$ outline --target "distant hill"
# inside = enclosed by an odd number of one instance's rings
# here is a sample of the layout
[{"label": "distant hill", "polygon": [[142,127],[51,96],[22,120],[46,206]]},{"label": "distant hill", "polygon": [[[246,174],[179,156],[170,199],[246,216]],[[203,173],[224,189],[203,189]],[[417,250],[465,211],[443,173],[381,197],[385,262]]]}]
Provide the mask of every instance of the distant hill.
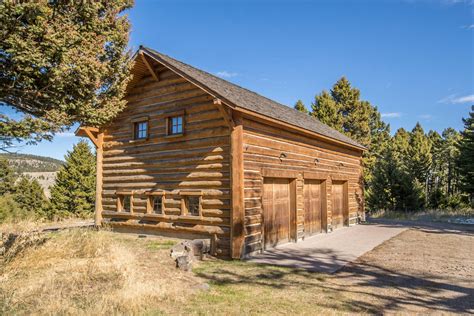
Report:
[{"label": "distant hill", "polygon": [[2,158],[7,159],[10,165],[18,174],[22,174],[26,172],[54,172],[58,171],[60,167],[65,163],[60,160],[48,157],[34,155],[24,154],[5,154],[0,154],[0,159]]}]

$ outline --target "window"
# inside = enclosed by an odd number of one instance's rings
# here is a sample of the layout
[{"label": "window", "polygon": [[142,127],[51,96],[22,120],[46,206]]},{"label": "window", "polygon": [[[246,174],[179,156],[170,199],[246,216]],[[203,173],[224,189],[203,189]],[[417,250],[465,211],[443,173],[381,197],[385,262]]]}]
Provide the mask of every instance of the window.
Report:
[{"label": "window", "polygon": [[162,196],[154,196],[153,199],[153,212],[157,214],[161,214],[163,213],[162,206],[163,200]]},{"label": "window", "polygon": [[147,196],[146,213],[149,214],[153,214],[164,215],[165,211],[165,193],[164,191],[159,189],[158,190],[154,189],[156,190],[152,190],[145,193],[148,197]]},{"label": "window", "polygon": [[180,116],[176,116],[170,117],[168,118],[167,129],[168,127],[167,134],[170,135],[176,135],[183,134],[184,130],[184,124],[183,126],[184,120],[183,122],[184,118],[181,114]]},{"label": "window", "polygon": [[130,192],[120,192],[116,194],[118,195],[117,202],[117,211],[120,212],[128,212],[132,213],[133,212],[132,193]]},{"label": "window", "polygon": [[131,207],[131,197],[129,196],[124,196],[123,199],[123,210],[126,211],[130,211]]},{"label": "window", "polygon": [[134,139],[140,140],[141,139],[147,139],[148,137],[148,121],[141,121],[139,122],[135,122],[134,125]]},{"label": "window", "polygon": [[196,216],[200,216],[200,197],[198,196],[187,196],[186,199],[185,203],[188,215]]}]

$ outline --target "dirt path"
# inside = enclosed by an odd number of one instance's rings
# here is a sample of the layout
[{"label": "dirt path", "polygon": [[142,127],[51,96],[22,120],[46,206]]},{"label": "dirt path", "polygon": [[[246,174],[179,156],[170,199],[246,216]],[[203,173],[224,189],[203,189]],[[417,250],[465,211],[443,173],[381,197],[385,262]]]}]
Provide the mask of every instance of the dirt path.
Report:
[{"label": "dirt path", "polygon": [[456,230],[450,225],[447,231],[445,225],[440,225],[436,228],[429,224],[430,228],[423,228],[411,229],[390,240],[363,256],[356,262],[348,266],[336,275],[335,283],[344,287],[347,293],[360,294],[361,300],[352,302],[356,305],[360,304],[371,312],[417,312],[421,313],[436,312],[474,313],[474,236],[472,232]]}]

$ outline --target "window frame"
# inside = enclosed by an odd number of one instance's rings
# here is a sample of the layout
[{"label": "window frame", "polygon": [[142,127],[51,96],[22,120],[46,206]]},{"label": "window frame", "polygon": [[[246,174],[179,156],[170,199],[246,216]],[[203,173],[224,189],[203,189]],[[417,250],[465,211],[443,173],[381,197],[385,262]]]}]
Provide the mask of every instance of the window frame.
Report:
[{"label": "window frame", "polygon": [[[148,196],[147,200],[146,211],[147,214],[151,214],[159,216],[165,216],[165,192],[160,190],[156,191],[152,191],[146,192],[147,197]],[[157,197],[161,197],[161,213],[156,213],[154,209],[154,199]]]},{"label": "window frame", "polygon": [[[185,122],[186,118],[185,115],[185,111],[183,110],[184,111],[179,111],[167,114],[166,119],[166,127],[165,125],[166,131],[166,136],[169,137],[183,136],[185,133]],[[172,120],[175,118],[181,118],[181,132],[179,133],[172,133],[172,127],[173,129]]]},{"label": "window frame", "polygon": [[[202,218],[202,199],[203,201],[202,195],[202,191],[198,190],[200,191],[182,191],[179,193],[181,197],[181,216],[198,218]],[[188,206],[189,200],[187,200],[191,197],[200,199],[199,200],[198,210],[198,214],[192,214],[189,212],[189,208]]]},{"label": "window frame", "polygon": [[[116,210],[118,212],[124,212],[128,213],[133,214],[133,191],[117,191],[116,193],[117,197],[117,201]],[[130,201],[130,208],[131,209],[127,210],[124,208],[125,200],[126,197],[128,197]]]},{"label": "window frame", "polygon": [[[145,141],[149,139],[150,137],[150,122],[149,117],[141,117],[132,120],[132,137],[133,141]],[[142,124],[144,123],[146,124],[146,128],[145,133],[146,131],[146,136],[144,137],[138,137],[140,124]]]}]

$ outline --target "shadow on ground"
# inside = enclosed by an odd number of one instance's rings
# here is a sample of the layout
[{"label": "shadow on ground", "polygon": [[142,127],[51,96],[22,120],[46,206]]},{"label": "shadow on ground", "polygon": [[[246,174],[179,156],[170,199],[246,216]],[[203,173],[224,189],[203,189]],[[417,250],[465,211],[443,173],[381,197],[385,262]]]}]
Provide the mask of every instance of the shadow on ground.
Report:
[{"label": "shadow on ground", "polygon": [[[393,249],[386,247],[382,244],[374,250],[381,259],[376,260],[370,257],[370,262],[363,260],[365,256],[356,262],[350,263],[334,274],[316,273],[303,269],[284,268],[260,264],[241,262],[225,262],[217,264],[211,268],[198,271],[198,276],[208,280],[212,284],[218,286],[230,286],[241,287],[250,292],[257,289],[269,289],[269,295],[278,297],[280,292],[287,293],[291,298],[293,292],[298,298],[299,304],[306,304],[343,312],[379,313],[388,311],[393,312],[427,312],[474,313],[474,291],[472,280],[458,278],[455,272],[451,271],[447,274],[424,271],[422,266],[417,273],[406,273],[402,262],[407,258],[398,258],[401,262],[400,268],[394,269],[389,269],[383,264],[384,256]],[[432,234],[457,234],[463,238],[471,238],[473,232],[457,227],[457,233],[450,229],[419,226],[416,230],[425,237],[428,245]],[[339,261],[338,253],[330,253],[325,249],[323,255]],[[304,265],[312,266],[315,261],[301,257]],[[443,266],[443,256],[439,258],[439,264]],[[294,256],[296,252],[292,251],[288,256]],[[472,271],[472,266],[467,266],[468,271]],[[265,301],[273,298],[265,296]],[[418,258],[419,262],[423,262],[423,258]],[[278,255],[286,255],[280,251]],[[467,265],[473,265],[471,260]],[[410,264],[408,259],[405,266]],[[405,240],[409,243],[410,239]],[[418,245],[422,247],[427,245]],[[402,237],[398,236],[393,239]]]}]

